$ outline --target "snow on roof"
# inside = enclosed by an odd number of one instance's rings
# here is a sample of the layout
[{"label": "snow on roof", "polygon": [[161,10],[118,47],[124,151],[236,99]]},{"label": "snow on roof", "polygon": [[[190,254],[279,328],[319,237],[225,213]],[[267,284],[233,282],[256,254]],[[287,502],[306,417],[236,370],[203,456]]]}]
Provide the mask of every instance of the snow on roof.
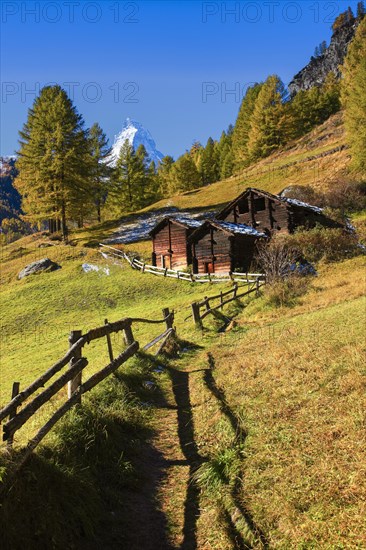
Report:
[{"label": "snow on roof", "polygon": [[196,228],[202,225],[202,221],[200,221],[190,218],[181,216],[177,216],[173,215],[174,216],[170,216],[171,221],[176,221],[183,224],[193,228]]},{"label": "snow on roof", "polygon": [[286,197],[279,197],[280,201],[286,202],[292,205],[300,207],[305,208],[314,212],[319,213],[319,214],[323,212],[323,208],[318,207],[298,200]]},{"label": "snow on roof", "polygon": [[[266,234],[258,231],[254,228],[248,225],[231,223],[231,222],[222,221],[216,220],[212,220],[213,224],[229,231],[235,234],[251,235],[257,237],[267,237]],[[208,220],[209,224],[211,222]]]}]

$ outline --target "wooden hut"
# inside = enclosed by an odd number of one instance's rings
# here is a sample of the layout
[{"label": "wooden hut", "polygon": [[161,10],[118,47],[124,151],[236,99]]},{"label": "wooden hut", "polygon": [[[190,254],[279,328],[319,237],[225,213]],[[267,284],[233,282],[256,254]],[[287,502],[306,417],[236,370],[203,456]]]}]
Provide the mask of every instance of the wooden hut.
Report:
[{"label": "wooden hut", "polygon": [[152,255],[152,263],[154,266],[172,269],[182,269],[187,267],[191,262],[191,249],[188,243],[188,238],[192,232],[200,226],[202,222],[192,219],[178,216],[176,217],[166,217],[159,221],[155,227],[150,232],[152,239],[153,250]]},{"label": "wooden hut", "polygon": [[215,220],[206,220],[201,227],[195,230],[189,238],[192,249],[192,259],[193,273],[226,273],[231,272],[237,269],[247,272],[250,268],[255,253],[257,240],[267,238],[264,233],[258,231],[252,227],[245,225]]},{"label": "wooden hut", "polygon": [[296,228],[302,226],[309,229],[319,224],[325,227],[343,227],[343,225],[325,216],[322,209],[297,200],[272,194],[253,188],[249,188],[231,202],[217,215],[217,219],[229,222],[249,225],[270,236],[272,234],[279,231],[289,233],[294,232]]}]

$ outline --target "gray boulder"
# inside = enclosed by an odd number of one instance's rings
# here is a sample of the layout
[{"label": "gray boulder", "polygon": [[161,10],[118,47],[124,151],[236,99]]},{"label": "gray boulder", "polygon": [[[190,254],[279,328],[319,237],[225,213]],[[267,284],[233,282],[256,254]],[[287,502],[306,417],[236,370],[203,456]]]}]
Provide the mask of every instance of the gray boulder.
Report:
[{"label": "gray boulder", "polygon": [[54,262],[48,258],[43,258],[43,259],[33,262],[29,264],[18,273],[18,279],[21,279],[30,275],[35,274],[42,272],[49,272],[61,269],[61,266],[55,262]]}]

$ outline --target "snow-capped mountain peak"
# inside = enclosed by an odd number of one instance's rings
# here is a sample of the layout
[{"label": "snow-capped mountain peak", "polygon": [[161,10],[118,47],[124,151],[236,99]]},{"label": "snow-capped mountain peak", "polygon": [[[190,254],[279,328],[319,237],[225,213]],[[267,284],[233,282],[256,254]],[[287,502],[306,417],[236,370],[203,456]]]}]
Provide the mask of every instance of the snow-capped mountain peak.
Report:
[{"label": "snow-capped mountain peak", "polygon": [[115,165],[121,148],[127,139],[136,151],[140,144],[143,144],[147,152],[150,161],[154,161],[157,167],[158,164],[164,156],[161,152],[157,150],[155,142],[149,131],[144,128],[140,123],[130,118],[126,118],[121,132],[115,136],[114,142],[111,153],[111,164]]}]

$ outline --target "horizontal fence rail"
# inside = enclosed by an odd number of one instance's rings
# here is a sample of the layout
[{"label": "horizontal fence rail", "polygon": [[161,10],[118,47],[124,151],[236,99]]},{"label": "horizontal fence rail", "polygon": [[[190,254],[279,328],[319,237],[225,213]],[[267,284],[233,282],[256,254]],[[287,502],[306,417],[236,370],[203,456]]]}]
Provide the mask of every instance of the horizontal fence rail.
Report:
[{"label": "horizontal fence rail", "polygon": [[[244,292],[240,292],[242,287],[239,288],[237,283],[235,283],[233,288],[225,292],[219,292],[221,293],[208,297],[207,295],[201,302],[193,302],[191,305],[192,314],[188,316],[187,319],[192,315],[194,324],[198,326],[202,327],[202,320],[208,315],[219,309],[223,309],[223,306],[239,298],[249,295],[253,293],[257,296],[259,295],[259,290],[266,282],[259,277],[257,279],[249,283]],[[219,299],[219,303],[215,305],[210,304],[215,301]],[[201,313],[201,308],[205,308],[205,312]],[[231,297],[227,298],[226,297],[231,295]]]},{"label": "horizontal fence rail", "polygon": [[[23,454],[23,459],[29,455],[61,417],[75,405],[81,402],[81,396],[93,388],[111,374],[128,359],[137,353],[140,346],[134,337],[132,328],[135,323],[160,324],[165,324],[166,329],[142,348],[147,351],[160,342],[157,354],[161,351],[167,340],[176,332],[173,327],[174,319],[174,311],[170,312],[168,308],[163,308],[163,319],[125,318],[111,323],[106,319],[104,325],[90,330],[83,335],[79,330],[71,331],[69,338],[69,351],[49,369],[23,390],[19,393],[19,383],[14,381],[11,401],[0,410],[0,422],[8,417],[7,421],[3,426],[3,440],[7,442],[8,448],[12,446],[14,435],[33,415],[65,386],[68,385],[68,399],[56,411],[38,432],[34,438],[29,441]],[[107,347],[110,363],[84,382],[82,380],[82,373],[88,364],[88,360],[82,356],[82,351],[85,345],[99,338],[106,338]],[[125,344],[127,348],[114,359],[112,343],[110,335],[123,331]],[[66,365],[70,367],[48,386],[34,397],[28,400],[37,390],[41,388]],[[18,410],[27,399],[28,401],[22,408]]]},{"label": "horizontal fence rail", "polygon": [[239,272],[192,274],[187,272],[154,266],[147,264],[144,262],[135,258],[131,258],[123,251],[105,244],[100,243],[102,250],[99,251],[105,256],[117,257],[125,260],[129,263],[131,267],[145,273],[150,273],[159,276],[175,278],[180,280],[184,280],[189,282],[202,283],[240,282],[249,284],[251,283],[255,283],[258,278],[261,280],[265,280],[265,275],[261,273],[243,273]]}]

